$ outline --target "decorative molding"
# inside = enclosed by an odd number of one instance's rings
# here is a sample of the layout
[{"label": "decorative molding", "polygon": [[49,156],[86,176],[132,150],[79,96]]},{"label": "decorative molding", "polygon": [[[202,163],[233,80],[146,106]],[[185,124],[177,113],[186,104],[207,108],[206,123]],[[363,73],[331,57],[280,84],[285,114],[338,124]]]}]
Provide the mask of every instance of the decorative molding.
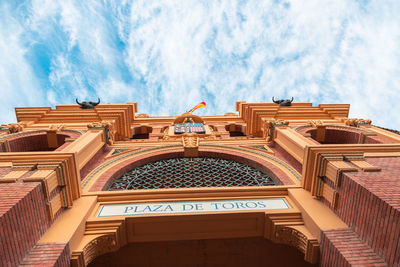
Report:
[{"label": "decorative molding", "polygon": [[124,220],[115,220],[111,221],[90,221],[86,222],[85,232],[82,238],[82,242],[76,251],[72,251],[71,264],[74,267],[84,267],[97,257],[101,255],[115,251],[127,244],[125,222]]},{"label": "decorative molding", "polygon": [[311,191],[315,195],[317,188],[318,182],[318,178],[320,171],[321,166],[322,156],[348,156],[361,155],[375,153],[396,153],[400,152],[400,144],[353,144],[349,145],[325,145],[307,146],[306,149],[303,164],[303,179],[302,184],[304,189]]},{"label": "decorative molding", "polygon": [[111,234],[104,234],[102,235],[94,235],[92,240],[88,243],[85,246],[82,251],[73,251],[71,257],[71,266],[76,267],[84,267],[86,266],[97,257],[104,254],[115,251],[119,248],[116,245],[115,235]]},{"label": "decorative molding", "polygon": [[263,133],[263,137],[266,138],[267,142],[272,141],[273,141],[275,137],[274,132],[274,128],[277,127],[287,127],[289,124],[289,122],[284,120],[266,119],[262,119],[262,125],[261,130]]},{"label": "decorative molding", "polygon": [[307,261],[314,264],[317,263],[319,254],[319,244],[317,238],[310,233],[305,226],[302,218],[301,213],[283,213],[279,214],[266,214],[266,224],[265,228],[264,237],[276,243],[283,244],[295,247],[305,255],[304,258]]},{"label": "decorative molding", "polygon": [[[12,166],[25,166],[21,168],[26,168],[26,166],[37,166],[38,170],[53,170],[57,176],[57,182],[62,191],[64,205],[70,207],[73,205],[73,200],[79,198],[81,193],[79,183],[80,185],[80,178],[79,173],[75,164],[75,157],[74,153],[52,152],[28,153],[30,152],[9,152],[7,153],[0,153],[0,162],[12,162]],[[31,180],[29,176],[24,178],[24,182],[33,181],[41,181],[46,180],[48,176],[42,177],[35,177],[34,172]]]},{"label": "decorative molding", "polygon": [[142,114],[137,114],[136,113],[135,118],[149,118],[149,115],[144,113],[140,113]]},{"label": "decorative molding", "polygon": [[102,129],[104,130],[105,138],[106,138],[105,142],[110,145],[112,145],[115,140],[115,136],[116,132],[115,127],[115,123],[111,121],[107,121],[103,120],[104,121],[91,123],[87,125],[88,129]]}]

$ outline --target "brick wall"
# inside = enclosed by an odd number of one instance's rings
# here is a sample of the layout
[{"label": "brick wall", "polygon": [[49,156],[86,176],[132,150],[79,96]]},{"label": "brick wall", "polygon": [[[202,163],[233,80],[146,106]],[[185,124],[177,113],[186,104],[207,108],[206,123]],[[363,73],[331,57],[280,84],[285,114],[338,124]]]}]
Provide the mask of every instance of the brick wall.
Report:
[{"label": "brick wall", "polygon": [[273,144],[269,145],[268,146],[275,152],[275,156],[280,159],[284,161],[293,167],[297,171],[301,174],[302,172],[302,164],[291,155],[279,145],[278,144],[274,142]]},{"label": "brick wall", "polygon": [[400,157],[386,157],[384,158],[368,158],[367,161],[373,165],[381,167],[383,171],[377,172],[364,172],[360,170],[359,172],[344,173],[340,187],[338,188],[339,198],[338,206],[335,212],[360,238],[364,242],[369,246],[390,265],[400,266]]},{"label": "brick wall", "polygon": [[43,267],[47,266],[52,267],[65,267],[70,266],[70,251],[68,243],[42,243],[40,244],[36,244],[29,252],[23,260],[20,266],[26,267],[31,266],[39,266]]},{"label": "brick wall", "polygon": [[45,133],[34,133],[36,134],[31,134],[22,136],[18,136],[8,139],[8,140],[10,151],[14,152],[35,151],[44,151],[48,150],[47,137]]},{"label": "brick wall", "polygon": [[45,201],[40,183],[16,183],[12,184],[0,184],[0,266],[15,266],[19,264],[29,250],[39,239],[49,226],[49,222],[47,217]]},{"label": "brick wall", "polygon": [[104,162],[105,158],[110,151],[112,149],[105,145],[90,159],[80,171],[81,180],[83,180],[86,176],[88,174],[94,169],[98,166],[103,162]]},{"label": "brick wall", "polygon": [[[341,129],[331,129],[327,128],[325,134],[325,140],[322,144],[357,144],[359,139],[360,133],[353,130]],[[306,132],[311,134],[311,138],[315,140],[316,140],[317,129],[314,129],[306,131]]]},{"label": "brick wall", "polygon": [[[14,136],[7,138],[9,146],[10,151],[15,152],[38,151],[53,151],[55,148],[49,148],[47,138],[47,134],[44,132],[35,132],[31,133],[27,132],[29,133]],[[75,137],[79,135],[78,133],[68,132],[64,132],[57,134],[57,139],[59,146],[63,145],[65,142],[65,138],[70,137]],[[67,142],[66,146],[69,144]]]},{"label": "brick wall", "polygon": [[366,244],[349,228],[339,229],[325,231],[321,232],[320,253],[320,266],[388,266],[381,257],[380,257]]}]

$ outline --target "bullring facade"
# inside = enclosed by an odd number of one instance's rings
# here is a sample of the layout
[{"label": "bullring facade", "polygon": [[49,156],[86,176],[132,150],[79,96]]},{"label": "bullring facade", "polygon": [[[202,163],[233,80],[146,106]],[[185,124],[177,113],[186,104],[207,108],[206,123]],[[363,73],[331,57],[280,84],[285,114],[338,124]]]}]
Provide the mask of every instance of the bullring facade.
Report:
[{"label": "bullring facade", "polygon": [[400,262],[400,177],[400,135],[372,125],[370,120],[348,118],[349,105],[327,104],[314,106],[310,103],[293,102],[291,106],[281,106],[275,103],[248,103],[241,101],[236,103],[236,112],[216,116],[202,116],[186,113],[172,117],[152,117],[137,112],[137,103],[117,104],[100,104],[91,109],[81,109],[79,105],[60,105],[55,108],[16,108],[17,123],[0,126],[0,265],[96,266],[129,264],[133,266],[285,266],[340,266],[351,265],[398,266]]}]

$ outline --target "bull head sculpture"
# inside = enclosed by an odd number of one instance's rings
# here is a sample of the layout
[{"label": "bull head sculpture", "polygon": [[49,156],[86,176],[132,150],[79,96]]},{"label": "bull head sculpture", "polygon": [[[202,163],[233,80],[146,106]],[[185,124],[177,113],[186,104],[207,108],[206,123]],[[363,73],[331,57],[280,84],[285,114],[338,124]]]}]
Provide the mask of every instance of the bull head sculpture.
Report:
[{"label": "bull head sculpture", "polygon": [[274,97],[272,97],[272,101],[275,103],[280,105],[281,106],[291,106],[291,104],[294,99],[293,96],[290,101],[289,99],[283,100],[276,100],[275,102]]},{"label": "bull head sculpture", "polygon": [[76,99],[76,103],[79,104],[81,109],[94,109],[94,107],[100,103],[100,99],[98,97],[98,102],[84,101],[80,103],[78,100],[79,99]]}]

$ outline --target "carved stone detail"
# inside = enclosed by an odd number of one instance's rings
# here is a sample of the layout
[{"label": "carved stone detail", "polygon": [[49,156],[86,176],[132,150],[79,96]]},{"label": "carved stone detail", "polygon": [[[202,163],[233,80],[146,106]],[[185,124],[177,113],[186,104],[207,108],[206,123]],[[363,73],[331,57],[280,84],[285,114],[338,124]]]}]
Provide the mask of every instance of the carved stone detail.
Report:
[{"label": "carved stone detail", "polygon": [[116,133],[117,132],[116,130],[115,123],[112,121],[110,121],[104,120],[100,122],[96,122],[88,124],[87,125],[88,129],[104,129],[105,132],[106,142],[111,145],[114,142]]},{"label": "carved stone detail", "polygon": [[275,233],[274,240],[274,242],[289,245],[295,247],[304,253],[306,252],[308,240],[306,236],[302,233],[296,229],[289,226],[277,226]]},{"label": "carved stone detail", "polygon": [[345,125],[356,127],[358,127],[360,125],[371,125],[372,121],[369,119],[363,120],[365,119],[358,119],[354,118],[348,119],[347,118],[342,121],[346,124]]},{"label": "carved stone detail", "polygon": [[146,114],[142,113],[144,114],[136,114],[135,117],[138,118],[149,118],[149,116],[150,115]]},{"label": "carved stone detail", "polygon": [[115,236],[113,235],[102,235],[97,237],[90,242],[84,247],[83,252],[83,258],[84,266],[86,266],[93,260],[97,257],[103,254],[111,252],[117,250]]},{"label": "carved stone detail", "polygon": [[266,238],[276,243],[283,244],[295,247],[305,255],[304,258],[307,261],[311,263],[316,263],[318,260],[319,244],[317,239],[309,232],[305,226],[302,218],[300,213],[288,213],[286,214],[273,214],[267,215],[266,219],[265,238]]},{"label": "carved stone detail", "polygon": [[182,137],[182,142],[184,149],[184,156],[187,157],[196,157],[198,156],[199,138],[197,135],[198,134],[190,133],[185,133]]},{"label": "carved stone detail", "polygon": [[274,137],[274,128],[277,127],[281,126],[285,126],[285,127],[289,125],[289,122],[284,120],[266,119],[262,119],[262,125],[261,130],[263,133],[263,138],[266,138],[267,142],[272,141],[273,141]]},{"label": "carved stone detail", "polygon": [[52,131],[57,132],[55,131],[60,131],[64,128],[64,124],[50,124],[47,130],[48,131]]},{"label": "carved stone detail", "polygon": [[314,127],[317,127],[324,126],[324,123],[320,120],[310,120],[309,123],[310,124]]},{"label": "carved stone detail", "polygon": [[11,123],[6,125],[4,124],[0,126],[0,131],[4,131],[9,133],[10,134],[20,132],[22,132],[26,126],[25,124],[21,123]]}]

